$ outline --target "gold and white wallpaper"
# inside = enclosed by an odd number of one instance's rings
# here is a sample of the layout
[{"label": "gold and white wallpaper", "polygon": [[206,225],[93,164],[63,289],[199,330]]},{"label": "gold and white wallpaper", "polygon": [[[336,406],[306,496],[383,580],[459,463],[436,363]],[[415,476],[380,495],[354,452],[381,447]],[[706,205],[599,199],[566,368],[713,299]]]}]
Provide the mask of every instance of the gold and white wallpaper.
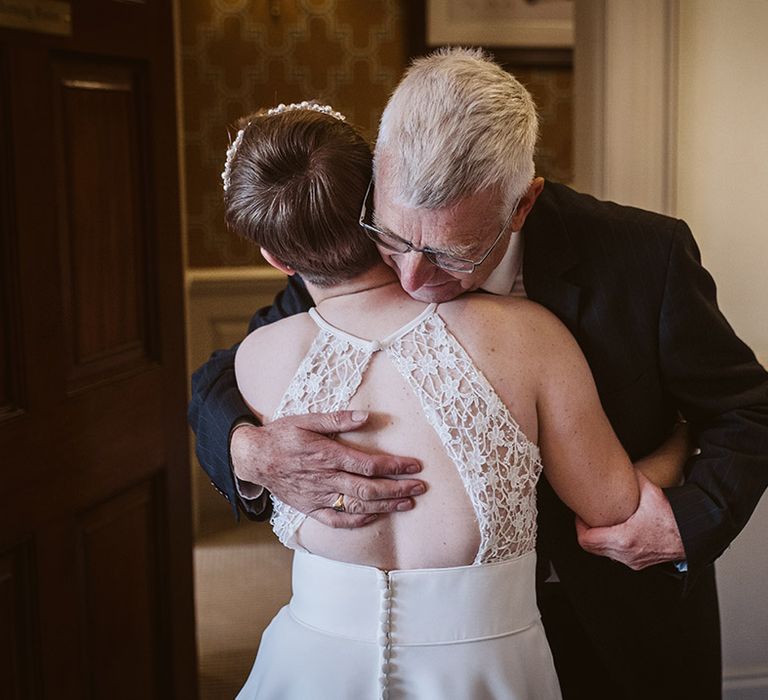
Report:
[{"label": "gold and white wallpaper", "polygon": [[[412,0],[185,0],[179,3],[182,70],[183,119],[187,213],[187,267],[208,268],[263,264],[257,250],[233,236],[224,226],[220,174],[233,124],[243,115],[263,107],[315,98],[342,112],[373,141],[383,107],[407,65],[414,45],[414,33],[422,32],[422,48],[426,42],[424,26],[414,26],[425,4]],[[568,51],[558,50],[560,58],[552,61],[553,52],[503,48],[490,51],[532,91],[541,115],[542,133],[537,155],[537,173],[566,183],[572,178],[572,70]]]},{"label": "gold and white wallpaper", "polygon": [[374,139],[380,113],[406,65],[407,57],[403,7],[407,0],[183,0],[180,13],[183,86],[189,268],[257,264],[261,261],[256,250],[240,241],[224,228],[219,176],[233,123],[242,115],[263,107],[315,98],[332,105]]}]

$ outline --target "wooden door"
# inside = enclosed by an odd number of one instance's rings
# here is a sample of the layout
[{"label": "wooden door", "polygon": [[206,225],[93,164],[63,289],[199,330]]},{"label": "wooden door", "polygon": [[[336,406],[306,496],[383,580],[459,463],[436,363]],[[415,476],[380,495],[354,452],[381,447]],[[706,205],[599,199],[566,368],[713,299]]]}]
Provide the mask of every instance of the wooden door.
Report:
[{"label": "wooden door", "polygon": [[182,264],[179,205],[171,0],[77,0],[72,3],[2,0],[0,11],[26,6],[42,13],[71,7],[71,35],[62,36],[31,30],[0,28],[0,516],[0,695],[4,698],[127,698],[192,698],[196,697],[189,478],[185,419],[186,373],[184,364]]}]

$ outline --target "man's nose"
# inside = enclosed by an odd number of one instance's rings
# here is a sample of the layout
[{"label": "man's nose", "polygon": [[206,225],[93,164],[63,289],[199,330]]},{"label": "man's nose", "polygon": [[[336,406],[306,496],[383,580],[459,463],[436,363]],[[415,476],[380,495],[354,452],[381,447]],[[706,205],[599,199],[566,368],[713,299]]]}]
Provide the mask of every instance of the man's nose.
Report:
[{"label": "man's nose", "polygon": [[415,252],[410,252],[398,255],[396,259],[401,285],[404,290],[409,293],[414,292],[429,282],[435,272],[435,266],[427,260],[425,256],[421,253]]}]

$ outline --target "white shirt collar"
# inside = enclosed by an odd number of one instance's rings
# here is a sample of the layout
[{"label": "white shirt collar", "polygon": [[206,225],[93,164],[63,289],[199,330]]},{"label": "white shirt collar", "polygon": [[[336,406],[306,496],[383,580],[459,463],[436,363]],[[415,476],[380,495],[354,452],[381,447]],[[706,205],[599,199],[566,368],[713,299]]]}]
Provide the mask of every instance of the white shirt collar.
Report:
[{"label": "white shirt collar", "polygon": [[521,269],[523,254],[523,239],[520,231],[512,232],[508,246],[504,256],[500,262],[481,286],[481,289],[492,294],[505,296],[510,294]]}]

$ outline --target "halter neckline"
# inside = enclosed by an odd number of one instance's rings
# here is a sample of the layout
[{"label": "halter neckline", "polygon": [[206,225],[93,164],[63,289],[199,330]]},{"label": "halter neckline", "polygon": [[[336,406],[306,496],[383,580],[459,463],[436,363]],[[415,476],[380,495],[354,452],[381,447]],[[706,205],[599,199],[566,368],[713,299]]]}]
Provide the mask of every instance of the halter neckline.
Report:
[{"label": "halter neckline", "polygon": [[326,321],[314,307],[309,309],[309,314],[318,327],[335,336],[343,338],[359,348],[375,352],[388,346],[406,334],[434,313],[438,305],[437,303],[431,303],[422,310],[419,315],[397,330],[380,340],[363,339],[338,328]]}]

